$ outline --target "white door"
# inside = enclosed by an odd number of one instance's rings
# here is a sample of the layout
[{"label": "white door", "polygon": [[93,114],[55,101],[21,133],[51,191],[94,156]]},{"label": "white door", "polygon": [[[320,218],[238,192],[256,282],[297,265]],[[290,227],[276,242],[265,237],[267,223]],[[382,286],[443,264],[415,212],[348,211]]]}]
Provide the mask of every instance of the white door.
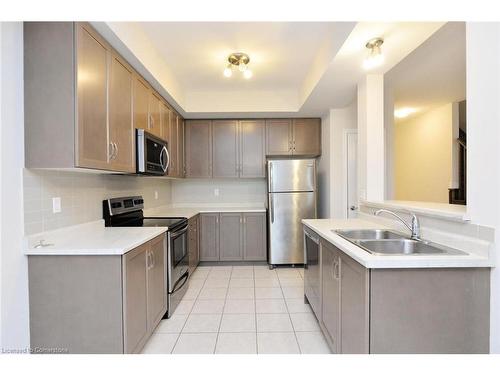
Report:
[{"label": "white door", "polygon": [[346,135],[346,144],[347,148],[346,152],[347,174],[347,218],[352,218],[356,217],[356,212],[358,203],[357,190],[357,146],[358,138],[357,133],[353,132],[347,132]]}]

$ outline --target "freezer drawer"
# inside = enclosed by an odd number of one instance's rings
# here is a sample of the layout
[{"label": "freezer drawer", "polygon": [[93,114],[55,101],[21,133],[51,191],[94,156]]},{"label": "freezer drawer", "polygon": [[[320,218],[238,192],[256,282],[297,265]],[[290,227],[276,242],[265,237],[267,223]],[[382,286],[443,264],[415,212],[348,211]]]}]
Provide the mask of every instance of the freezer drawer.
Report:
[{"label": "freezer drawer", "polygon": [[315,191],[316,189],[315,173],[316,163],[315,159],[278,159],[268,160],[267,166],[268,170],[268,189],[269,193],[278,192],[294,192]]},{"label": "freezer drawer", "polygon": [[269,208],[268,212],[269,232],[269,264],[305,264],[303,234],[301,219],[308,219],[316,217],[316,200],[314,192],[296,192],[294,193],[269,193]]}]

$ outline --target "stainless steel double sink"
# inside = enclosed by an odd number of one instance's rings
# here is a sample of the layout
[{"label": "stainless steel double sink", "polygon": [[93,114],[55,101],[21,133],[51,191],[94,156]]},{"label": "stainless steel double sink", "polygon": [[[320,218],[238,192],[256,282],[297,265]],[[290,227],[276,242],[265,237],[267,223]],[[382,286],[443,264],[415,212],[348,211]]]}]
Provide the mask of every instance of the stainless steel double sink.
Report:
[{"label": "stainless steel double sink", "polygon": [[373,229],[363,229],[361,230],[331,230],[335,233],[368,252],[375,255],[468,255],[461,251],[427,241],[411,239],[403,234],[391,230]]}]

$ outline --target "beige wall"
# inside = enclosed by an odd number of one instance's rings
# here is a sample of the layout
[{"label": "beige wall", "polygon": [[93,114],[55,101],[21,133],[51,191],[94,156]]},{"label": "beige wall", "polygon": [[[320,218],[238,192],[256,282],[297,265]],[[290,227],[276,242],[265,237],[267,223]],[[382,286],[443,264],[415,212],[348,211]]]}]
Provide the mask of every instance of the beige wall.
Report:
[{"label": "beige wall", "polygon": [[[24,202],[25,234],[29,235],[35,233],[102,219],[102,200],[109,198],[134,195],[143,195],[145,200],[145,207],[149,208],[171,203],[171,181],[167,179],[137,176],[109,175],[103,175],[86,173],[33,170],[25,169],[23,173],[24,185]],[[52,197],[60,197],[62,211],[58,213],[52,213]],[[155,191],[158,192],[158,199],[155,199]]]},{"label": "beige wall", "polygon": [[450,103],[404,121],[396,121],[394,129],[394,176],[395,200],[404,200],[448,203],[448,190],[452,177],[452,136],[453,104]]}]

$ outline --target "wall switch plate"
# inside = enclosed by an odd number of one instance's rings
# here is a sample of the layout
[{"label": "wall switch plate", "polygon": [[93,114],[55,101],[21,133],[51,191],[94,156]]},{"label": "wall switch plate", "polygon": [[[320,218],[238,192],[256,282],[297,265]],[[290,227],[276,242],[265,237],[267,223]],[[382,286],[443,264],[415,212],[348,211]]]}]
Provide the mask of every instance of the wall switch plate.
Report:
[{"label": "wall switch plate", "polygon": [[214,191],[214,196],[219,196],[219,188],[215,188]]},{"label": "wall switch plate", "polygon": [[154,199],[157,200],[158,198],[158,191],[155,191],[154,194]]},{"label": "wall switch plate", "polygon": [[53,197],[52,200],[53,209],[53,213],[60,213],[61,211],[61,198],[59,197]]}]

